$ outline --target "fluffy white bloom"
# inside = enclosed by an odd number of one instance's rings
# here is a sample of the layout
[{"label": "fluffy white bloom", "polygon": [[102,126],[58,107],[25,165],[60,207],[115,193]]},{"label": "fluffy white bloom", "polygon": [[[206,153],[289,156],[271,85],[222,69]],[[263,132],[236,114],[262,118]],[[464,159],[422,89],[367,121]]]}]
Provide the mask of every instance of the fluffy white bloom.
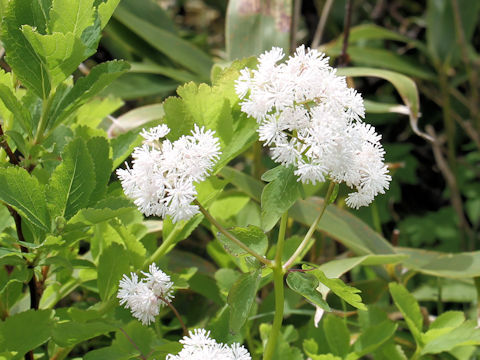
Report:
[{"label": "fluffy white bloom", "polygon": [[148,325],[155,320],[155,316],[159,314],[160,307],[168,305],[165,301],[170,302],[173,298],[173,284],[170,280],[170,277],[158,268],[155,264],[151,264],[149,268],[149,272],[141,272],[146,277],[139,281],[137,274],[131,273],[129,278],[125,273],[119,284],[119,290],[117,296],[120,300],[120,304],[131,310],[133,316],[140,320],[144,325]]},{"label": "fluffy white bloom", "polygon": [[189,219],[199,212],[198,206],[192,204],[197,194],[194,183],[204,181],[220,156],[220,144],[213,131],[200,128],[196,125],[190,135],[181,137],[172,143],[168,140],[158,141],[169,133],[169,128],[165,125],[161,125],[147,131],[143,130],[141,134],[147,142],[139,147],[135,148],[133,154],[133,164],[131,168],[127,165],[126,169],[118,169],[117,173],[125,193],[128,197],[132,198],[139,210],[147,216],[153,215],[161,217],[171,216],[173,222]]},{"label": "fluffy white bloom", "polygon": [[347,87],[346,78],[336,75],[336,70],[328,65],[328,60],[323,53],[300,46],[294,55],[290,57],[283,63],[278,63],[284,56],[283,51],[277,47],[259,56],[257,69],[251,70],[247,68],[242,70],[235,86],[237,94],[242,99],[241,110],[257,120],[259,137],[270,149],[273,160],[285,166],[293,165],[299,181],[306,183],[324,182],[326,178],[339,183],[343,182],[357,191],[348,195],[346,204],[355,208],[369,204],[376,195],[388,189],[391,178],[384,163],[384,150],[380,143],[381,136],[376,133],[373,127],[362,122],[365,112],[362,96],[355,90]]},{"label": "fluffy white bloom", "polygon": [[195,329],[193,332],[189,330],[189,336],[186,336],[179,342],[183,345],[183,349],[176,355],[168,354],[165,360],[203,360],[207,359],[216,360],[251,360],[251,357],[249,353],[242,345],[235,343],[230,346],[221,343],[217,343],[215,340],[210,338],[210,332],[203,329]]}]

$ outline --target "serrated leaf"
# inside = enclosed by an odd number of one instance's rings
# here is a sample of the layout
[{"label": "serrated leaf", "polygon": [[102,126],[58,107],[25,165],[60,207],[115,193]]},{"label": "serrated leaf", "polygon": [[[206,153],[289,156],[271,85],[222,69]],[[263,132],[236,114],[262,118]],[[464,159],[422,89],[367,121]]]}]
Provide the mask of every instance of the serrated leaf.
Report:
[{"label": "serrated leaf", "polygon": [[54,87],[73,73],[81,62],[91,55],[87,48],[80,39],[70,32],[65,34],[58,32],[51,34],[44,35],[39,33],[32,27],[25,24],[22,28],[22,33],[36,52],[38,56],[40,56],[50,75],[51,86]]},{"label": "serrated leaf", "polygon": [[262,218],[262,227],[266,232],[273,228],[280,218],[301,196],[300,185],[294,171],[293,166],[287,168],[281,165],[273,169],[266,172],[261,178],[265,181],[269,181],[269,183],[264,187],[261,198],[261,204],[262,210],[261,214]]},{"label": "serrated leaf", "polygon": [[66,145],[62,157],[62,162],[54,171],[46,190],[47,199],[51,212],[52,218],[61,216],[68,220],[82,208],[86,207],[95,185],[95,173],[93,169],[93,161],[82,138],[76,138]]},{"label": "serrated leaf", "polygon": [[14,315],[7,318],[4,322],[0,322],[0,349],[4,350],[15,351],[20,357],[29,351],[35,349],[39,346],[48,341],[51,336],[52,329],[54,324],[53,315],[53,310],[29,310]]},{"label": "serrated leaf", "polygon": [[35,226],[44,231],[48,231],[50,224],[49,216],[46,205],[44,189],[37,179],[29,174],[25,169],[17,167],[0,169],[0,200],[11,206],[25,219]]},{"label": "serrated leaf", "polygon": [[350,342],[350,334],[348,329],[344,320],[334,315],[327,315],[323,321],[323,327],[327,342],[329,346],[332,353],[337,356],[345,357],[348,353]]},{"label": "serrated leaf", "polygon": [[326,286],[333,292],[342,299],[348,303],[356,308],[363,310],[367,310],[366,306],[362,302],[361,296],[357,294],[362,291],[353,287],[346,285],[342,280],[337,278],[331,279],[327,278],[321,270],[317,269],[311,272],[320,282]]},{"label": "serrated leaf", "polygon": [[330,307],[322,297],[321,295],[316,289],[319,283],[317,278],[311,274],[299,272],[290,272],[287,277],[286,283],[291,289],[304,297],[313,304],[318,306],[326,311],[330,311]]},{"label": "serrated leaf", "polygon": [[100,137],[95,137],[88,140],[87,145],[88,150],[93,160],[95,172],[95,176],[96,184],[90,196],[90,204],[93,205],[105,196],[107,189],[107,185],[110,179],[111,171],[112,173],[113,162],[110,156],[110,147],[107,139]]},{"label": "serrated leaf", "polygon": [[[252,250],[256,252],[261,255],[265,254],[268,247],[268,239],[266,235],[263,230],[253,225],[250,225],[245,228],[239,227],[235,227],[229,230],[230,233],[247,246]],[[233,242],[224,235],[219,233],[217,237],[224,246],[227,251],[233,255],[238,256],[247,254],[247,252]]]},{"label": "serrated leaf", "polygon": [[389,289],[392,297],[397,307],[403,315],[408,326],[417,343],[417,344],[421,343],[421,335],[423,324],[423,319],[418,302],[416,300],[408,291],[405,287],[399,284],[393,282],[389,284]]},{"label": "serrated leaf", "polygon": [[49,116],[49,123],[47,127],[55,127],[61,122],[69,116],[82,105],[110,84],[122,74],[128,70],[129,66],[126,62],[120,61],[109,61],[98,65],[91,69],[90,73],[86,76],[79,79],[72,88],[66,89],[59,93],[57,89],[53,103],[52,109]]},{"label": "serrated leaf", "polygon": [[64,34],[69,33],[73,33],[74,36],[79,37],[87,27],[93,24],[94,9],[93,5],[95,0],[71,0],[67,1],[63,0],[53,0],[49,15],[49,20],[48,25],[50,33],[58,32]]},{"label": "serrated leaf", "polygon": [[22,25],[29,25],[33,27],[37,27],[40,31],[44,31],[45,27],[45,17],[41,16],[42,11],[39,11],[39,0],[17,0],[9,2],[2,25],[1,38],[6,50],[6,59],[8,64],[16,75],[27,88],[32,90],[41,98],[46,99],[50,93],[51,87],[48,70],[23,34],[21,30]]},{"label": "serrated leaf", "polygon": [[261,271],[259,270],[246,274],[242,274],[230,290],[228,295],[227,302],[230,306],[230,330],[234,332],[239,332],[246,320],[250,312],[260,280]]},{"label": "serrated leaf", "polygon": [[29,113],[23,106],[17,98],[9,87],[3,84],[0,84],[0,98],[4,105],[14,116],[14,120],[19,122],[24,131],[29,134],[32,134],[32,121],[31,117]]},{"label": "serrated leaf", "polygon": [[106,1],[101,3],[98,7],[98,15],[100,19],[102,29],[106,26],[114,11],[120,2],[120,0],[108,0]]},{"label": "serrated leaf", "polygon": [[130,269],[128,260],[129,258],[127,250],[122,246],[116,243],[112,243],[108,247],[104,249],[98,260],[98,265],[97,269],[98,275],[97,283],[100,297],[104,301],[111,298],[114,294],[118,286],[120,280],[124,274],[128,274]]}]

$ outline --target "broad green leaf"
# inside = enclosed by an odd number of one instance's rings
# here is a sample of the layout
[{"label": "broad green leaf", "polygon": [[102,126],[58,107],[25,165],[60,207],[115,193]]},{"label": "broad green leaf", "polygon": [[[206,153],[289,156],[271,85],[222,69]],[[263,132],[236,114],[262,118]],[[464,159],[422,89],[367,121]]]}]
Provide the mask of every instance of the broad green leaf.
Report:
[{"label": "broad green leaf", "polygon": [[212,204],[209,208],[209,211],[212,216],[217,219],[226,220],[235,216],[245,207],[250,200],[248,195],[238,192],[224,191]]},{"label": "broad green leaf", "polygon": [[26,133],[32,134],[32,121],[31,117],[29,113],[16,97],[10,88],[4,84],[0,84],[0,99],[3,103],[6,108],[14,115],[14,120],[19,122],[21,126]]},{"label": "broad green leaf", "polygon": [[98,11],[98,15],[100,19],[102,29],[106,26],[114,11],[120,2],[120,0],[106,0],[99,5],[97,9]]},{"label": "broad green leaf", "polygon": [[46,189],[47,200],[50,208],[52,218],[59,216],[69,219],[81,209],[87,206],[91,195],[96,183],[94,169],[94,163],[82,138],[76,138],[65,147],[62,155],[63,161],[54,171],[50,181]]},{"label": "broad green leaf", "polygon": [[229,183],[226,180],[218,178],[214,176],[210,176],[205,180],[199,183],[194,184],[198,194],[197,196],[197,200],[203,207],[208,208],[213,200],[215,200],[218,195],[221,194],[224,187]]},{"label": "broad green leaf", "polygon": [[422,132],[418,128],[418,119],[420,115],[419,94],[415,82],[406,76],[392,71],[380,69],[357,67],[353,67],[349,68],[342,68],[337,70],[337,74],[340,75],[354,77],[378,77],[388,81],[396,88],[404,103],[409,109],[410,125],[413,131],[418,135],[431,140],[430,136]]},{"label": "broad green leaf", "polygon": [[355,352],[356,358],[361,358],[366,355],[372,352],[381,346],[394,335],[397,328],[396,324],[389,320],[387,320],[379,324],[374,325],[364,330],[359,337],[355,342],[353,346]]},{"label": "broad green leaf", "polygon": [[321,270],[317,269],[311,272],[319,281],[327,287],[338,296],[354,307],[363,310],[367,310],[366,306],[362,302],[362,300],[359,294],[360,290],[350,286],[346,285],[342,280],[337,278],[331,279],[327,278]]},{"label": "broad green leaf", "polygon": [[48,70],[40,57],[34,50],[23,34],[21,30],[22,25],[29,25],[33,27],[37,27],[40,31],[44,31],[46,18],[39,15],[43,12],[39,10],[39,0],[15,0],[9,2],[2,25],[2,29],[1,38],[6,51],[6,61],[16,75],[27,88],[33,91],[42,99],[46,99],[50,93],[51,87]]},{"label": "broad green leaf", "polygon": [[227,296],[229,291],[242,274],[235,270],[228,268],[221,268],[215,272],[215,279],[218,287],[220,291],[223,295]]},{"label": "broad green leaf", "polygon": [[51,310],[29,310],[9,317],[4,321],[0,323],[0,349],[4,350],[15,351],[20,357],[29,351],[35,349],[50,339],[54,322],[53,318],[54,312]]},{"label": "broad green leaf", "polygon": [[93,67],[88,75],[79,79],[72,88],[62,92],[57,95],[58,89],[54,100],[55,106],[50,113],[49,127],[55,127],[59,123],[70,115],[88,100],[97,94],[122,74],[129,68],[128,64],[122,61],[109,61]]},{"label": "broad green leaf", "polygon": [[110,156],[110,147],[108,141],[102,137],[94,137],[87,141],[87,147],[93,161],[95,172],[95,187],[90,196],[90,205],[94,204],[105,196],[107,189],[107,185],[110,179],[111,171],[112,173],[113,162]]},{"label": "broad green leaf", "polygon": [[85,104],[77,110],[75,115],[76,119],[76,124],[80,126],[87,126],[91,128],[98,128],[102,121],[106,118],[111,114],[122,107],[124,103],[121,99],[109,96],[105,98],[95,98]]},{"label": "broad green leaf", "polygon": [[165,122],[170,129],[170,133],[168,134],[168,138],[173,141],[173,140],[177,140],[180,136],[189,134],[194,127],[194,122],[193,118],[186,113],[185,105],[182,99],[175,97],[168,97],[163,104],[165,113]]},{"label": "broad green leaf", "polygon": [[406,322],[409,328],[417,343],[417,344],[421,344],[421,336],[423,325],[423,319],[418,302],[414,298],[403,285],[398,284],[393,282],[389,284],[389,289],[392,297],[397,307],[403,315]]},{"label": "broad green leaf", "polygon": [[118,136],[110,140],[111,145],[113,154],[113,169],[117,168],[132,152],[135,147],[140,145],[143,138],[137,133],[139,133],[138,129],[134,129]]},{"label": "broad green leaf", "polygon": [[260,280],[260,269],[254,272],[241,275],[239,279],[235,283],[230,290],[228,295],[227,302],[230,307],[230,330],[234,332],[239,332],[247,319],[254,301],[257,290]]},{"label": "broad green leaf", "polygon": [[344,320],[337,316],[328,314],[323,321],[323,327],[328,344],[332,353],[337,356],[341,356],[343,359],[348,353],[350,342],[350,334]]},{"label": "broad green leaf", "polygon": [[[462,346],[472,346],[470,345],[480,346],[480,329],[476,328],[476,321],[466,321],[465,323],[444,333],[437,337],[427,342],[423,348],[421,354],[436,354],[441,352],[453,350],[455,347]],[[429,330],[425,335],[427,336],[430,332]]]},{"label": "broad green leaf", "polygon": [[0,168],[0,200],[11,206],[25,219],[35,226],[44,231],[48,231],[50,227],[50,221],[46,205],[45,195],[43,186],[39,183],[37,179],[29,174],[25,169],[18,167],[12,167],[8,168]]},{"label": "broad green leaf", "polygon": [[[261,255],[265,254],[268,247],[268,239],[265,233],[259,228],[250,224],[247,228],[236,227],[228,231],[233,235],[239,240],[251,249]],[[247,254],[247,252],[241,248],[229,239],[223,234],[219,233],[217,236],[220,241],[224,246],[227,251],[233,255],[237,256]]]},{"label": "broad green leaf", "polygon": [[[426,20],[427,24],[426,29],[427,46],[430,53],[436,62],[443,64],[447,64],[456,65],[461,58],[462,51],[459,44],[455,20],[455,13],[453,9],[451,0],[429,0],[427,3]],[[480,9],[480,3],[475,0],[464,0],[458,2],[460,21],[460,25],[465,37],[464,41],[469,44],[478,21],[478,16]]]},{"label": "broad green leaf", "polygon": [[310,338],[303,341],[303,349],[305,353],[310,359],[315,360],[342,360],[342,358],[334,355],[332,354],[323,354],[319,355],[317,354],[318,350],[318,345],[315,341],[315,340]]},{"label": "broad green leaf", "polygon": [[443,313],[434,320],[430,325],[429,330],[435,329],[448,328],[457,327],[461,325],[465,320],[465,316],[463,312],[459,311],[448,311]]},{"label": "broad green leaf", "polygon": [[96,224],[114,219],[126,214],[138,211],[133,207],[120,207],[116,209],[106,208],[88,208],[82,209],[75,215],[69,220],[66,226],[65,231],[70,231],[88,226],[92,226]]},{"label": "broad green leaf", "polygon": [[122,7],[119,7],[115,13],[115,18],[117,19],[152,46],[170,58],[170,59],[197,74],[204,80],[208,80],[209,78],[212,61],[209,56],[188,42],[175,35],[136,16]]},{"label": "broad green leaf", "polygon": [[311,274],[300,272],[290,272],[288,275],[286,280],[287,284],[292,290],[306,298],[309,301],[315,305],[318,306],[326,311],[330,311],[330,307],[322,297],[321,295],[316,289],[319,283],[317,278]]},{"label": "broad green leaf", "polygon": [[56,324],[52,333],[53,341],[60,346],[66,347],[75,345],[79,343],[116,330],[116,327],[113,326],[101,321],[94,321],[85,323],[74,321],[63,321]]},{"label": "broad green leaf", "polygon": [[269,182],[264,188],[261,196],[262,216],[262,228],[266,231],[271,230],[276,224],[282,215],[284,213],[289,210],[292,205],[300,198],[301,194],[300,185],[292,167],[285,167],[280,165],[275,168],[264,173],[262,179]]},{"label": "broad green leaf", "polygon": [[167,241],[172,245],[166,250],[165,254],[166,253],[170,252],[177,243],[187,238],[200,223],[203,219],[203,214],[197,214],[191,219],[187,221],[180,221],[174,224],[168,216],[163,222],[163,241]]},{"label": "broad green leaf", "polygon": [[64,80],[74,72],[82,61],[93,53],[88,52],[86,47],[80,39],[70,32],[64,34],[59,32],[45,35],[41,34],[34,28],[28,25],[24,25],[21,31],[42,61],[48,70],[52,87],[56,87],[60,82]]},{"label": "broad green leaf", "polygon": [[98,281],[97,279],[99,294],[102,300],[107,300],[111,298],[117,290],[119,282],[123,275],[124,274],[128,274],[130,269],[128,260],[129,256],[127,250],[122,246],[116,243],[113,243],[105,249],[103,251],[98,260]]},{"label": "broad green leaf", "polygon": [[130,232],[120,221],[116,220],[110,221],[110,226],[115,230],[116,234],[116,240],[124,245],[127,251],[128,257],[130,263],[134,268],[139,269],[143,267],[146,256],[146,249],[137,237]]},{"label": "broad green leaf", "polygon": [[[191,117],[195,125],[204,126],[215,131],[215,136],[219,138],[222,145],[228,144],[232,136],[233,126],[230,105],[228,100],[223,98],[223,94],[217,88],[213,88],[205,84],[196,85],[193,81],[177,89],[178,95],[182,98],[184,106],[185,117]],[[167,123],[169,123],[167,117]]]},{"label": "broad green leaf", "polygon": [[453,278],[472,278],[480,275],[480,251],[459,253],[445,253],[427,250],[410,248],[404,248],[400,247],[395,249],[399,254],[410,255],[404,262],[404,266],[410,269],[434,276]]},{"label": "broad green leaf", "polygon": [[49,21],[48,25],[50,33],[54,33],[56,32],[65,34],[70,33],[79,38],[86,28],[93,24],[94,18],[94,0],[53,0],[49,16]]},{"label": "broad green leaf", "polygon": [[291,23],[292,5],[292,0],[275,0],[271,2],[259,2],[254,6],[249,2],[245,0],[230,0],[228,4],[226,19],[226,51],[230,60],[259,54],[276,46],[283,47],[287,55],[289,51],[289,44]]}]

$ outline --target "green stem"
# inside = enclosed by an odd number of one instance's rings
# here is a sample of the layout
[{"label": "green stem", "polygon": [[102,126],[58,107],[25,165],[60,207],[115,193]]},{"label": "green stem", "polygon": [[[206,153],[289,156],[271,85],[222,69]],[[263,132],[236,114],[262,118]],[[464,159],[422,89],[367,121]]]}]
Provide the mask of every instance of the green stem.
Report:
[{"label": "green stem", "polygon": [[275,313],[272,328],[267,343],[263,360],[268,360],[273,357],[277,339],[280,335],[280,332],[283,320],[284,302],[284,289],[283,278],[285,273],[282,267],[282,258],[285,240],[285,236],[288,218],[288,211],[283,214],[281,218],[274,263],[272,267],[274,279],[275,307]]},{"label": "green stem", "polygon": [[328,205],[335,186],[335,182],[330,182],[330,183],[319,214],[315,220],[312,224],[304,238],[299,246],[295,252],[287,261],[283,266],[283,268],[286,272],[291,267],[296,259],[302,252],[305,249],[313,235],[324,213],[326,208]]},{"label": "green stem", "polygon": [[199,206],[200,210],[207,220],[212,224],[224,235],[234,243],[251,255],[264,264],[271,267],[272,262],[264,257],[260,255],[251,249],[238,239],[213,218],[203,206],[197,201],[193,202]]},{"label": "green stem", "polygon": [[47,120],[53,97],[54,96],[52,96],[47,99],[43,99],[43,107],[41,116],[38,124],[36,133],[34,139],[34,144],[36,144],[40,143],[43,139],[44,132],[48,122]]},{"label": "green stem", "polygon": [[172,246],[175,240],[176,235],[179,233],[180,229],[179,227],[175,227],[172,231],[162,243],[150,257],[144,262],[143,267],[143,268],[147,268],[150,264],[154,263],[167,253],[168,249]]},{"label": "green stem", "polygon": [[268,339],[264,354],[263,360],[271,360],[274,354],[277,340],[280,335],[280,332],[283,320],[284,304],[284,287],[283,278],[285,273],[280,262],[280,264],[275,263],[273,270],[273,274],[275,302],[275,311],[274,318],[271,330]]}]

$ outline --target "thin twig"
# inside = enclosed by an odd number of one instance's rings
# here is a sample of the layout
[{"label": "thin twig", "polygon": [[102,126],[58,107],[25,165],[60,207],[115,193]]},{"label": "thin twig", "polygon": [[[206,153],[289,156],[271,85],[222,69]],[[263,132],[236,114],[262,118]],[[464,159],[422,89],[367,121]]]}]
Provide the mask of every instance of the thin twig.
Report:
[{"label": "thin twig", "polygon": [[140,359],[145,360],[147,360],[147,358],[143,353],[141,350],[133,340],[126,332],[123,328],[119,327],[119,330],[124,334],[127,339],[133,346],[138,352],[139,350],[140,356],[139,354]]},{"label": "thin twig", "polygon": [[8,143],[4,137],[5,134],[4,133],[1,124],[0,125],[0,145],[5,151],[9,158],[10,163],[11,163],[14,165],[19,165],[19,162],[17,158],[13,152],[8,144]]},{"label": "thin twig", "polygon": [[174,306],[165,298],[161,296],[159,296],[157,297],[169,306],[171,310],[172,310],[179,321],[181,326],[182,327],[184,336],[186,336],[188,335],[188,331],[180,315]]},{"label": "thin twig", "polygon": [[353,7],[353,0],[347,0],[346,7],[346,11],[344,24],[344,28],[343,43],[341,55],[340,55],[338,63],[338,67],[342,67],[346,66],[349,62],[349,57],[347,53],[348,43],[351,24],[352,11]]},{"label": "thin twig", "polygon": [[290,33],[290,51],[289,49],[290,54],[294,54],[296,47],[296,37],[299,21],[299,20],[301,13],[301,8],[302,0],[294,0],[293,2],[292,17]]},{"label": "thin twig", "polygon": [[318,25],[316,30],[311,44],[311,48],[317,48],[321,43],[325,27],[333,2],[333,0],[327,0],[322,10]]}]

